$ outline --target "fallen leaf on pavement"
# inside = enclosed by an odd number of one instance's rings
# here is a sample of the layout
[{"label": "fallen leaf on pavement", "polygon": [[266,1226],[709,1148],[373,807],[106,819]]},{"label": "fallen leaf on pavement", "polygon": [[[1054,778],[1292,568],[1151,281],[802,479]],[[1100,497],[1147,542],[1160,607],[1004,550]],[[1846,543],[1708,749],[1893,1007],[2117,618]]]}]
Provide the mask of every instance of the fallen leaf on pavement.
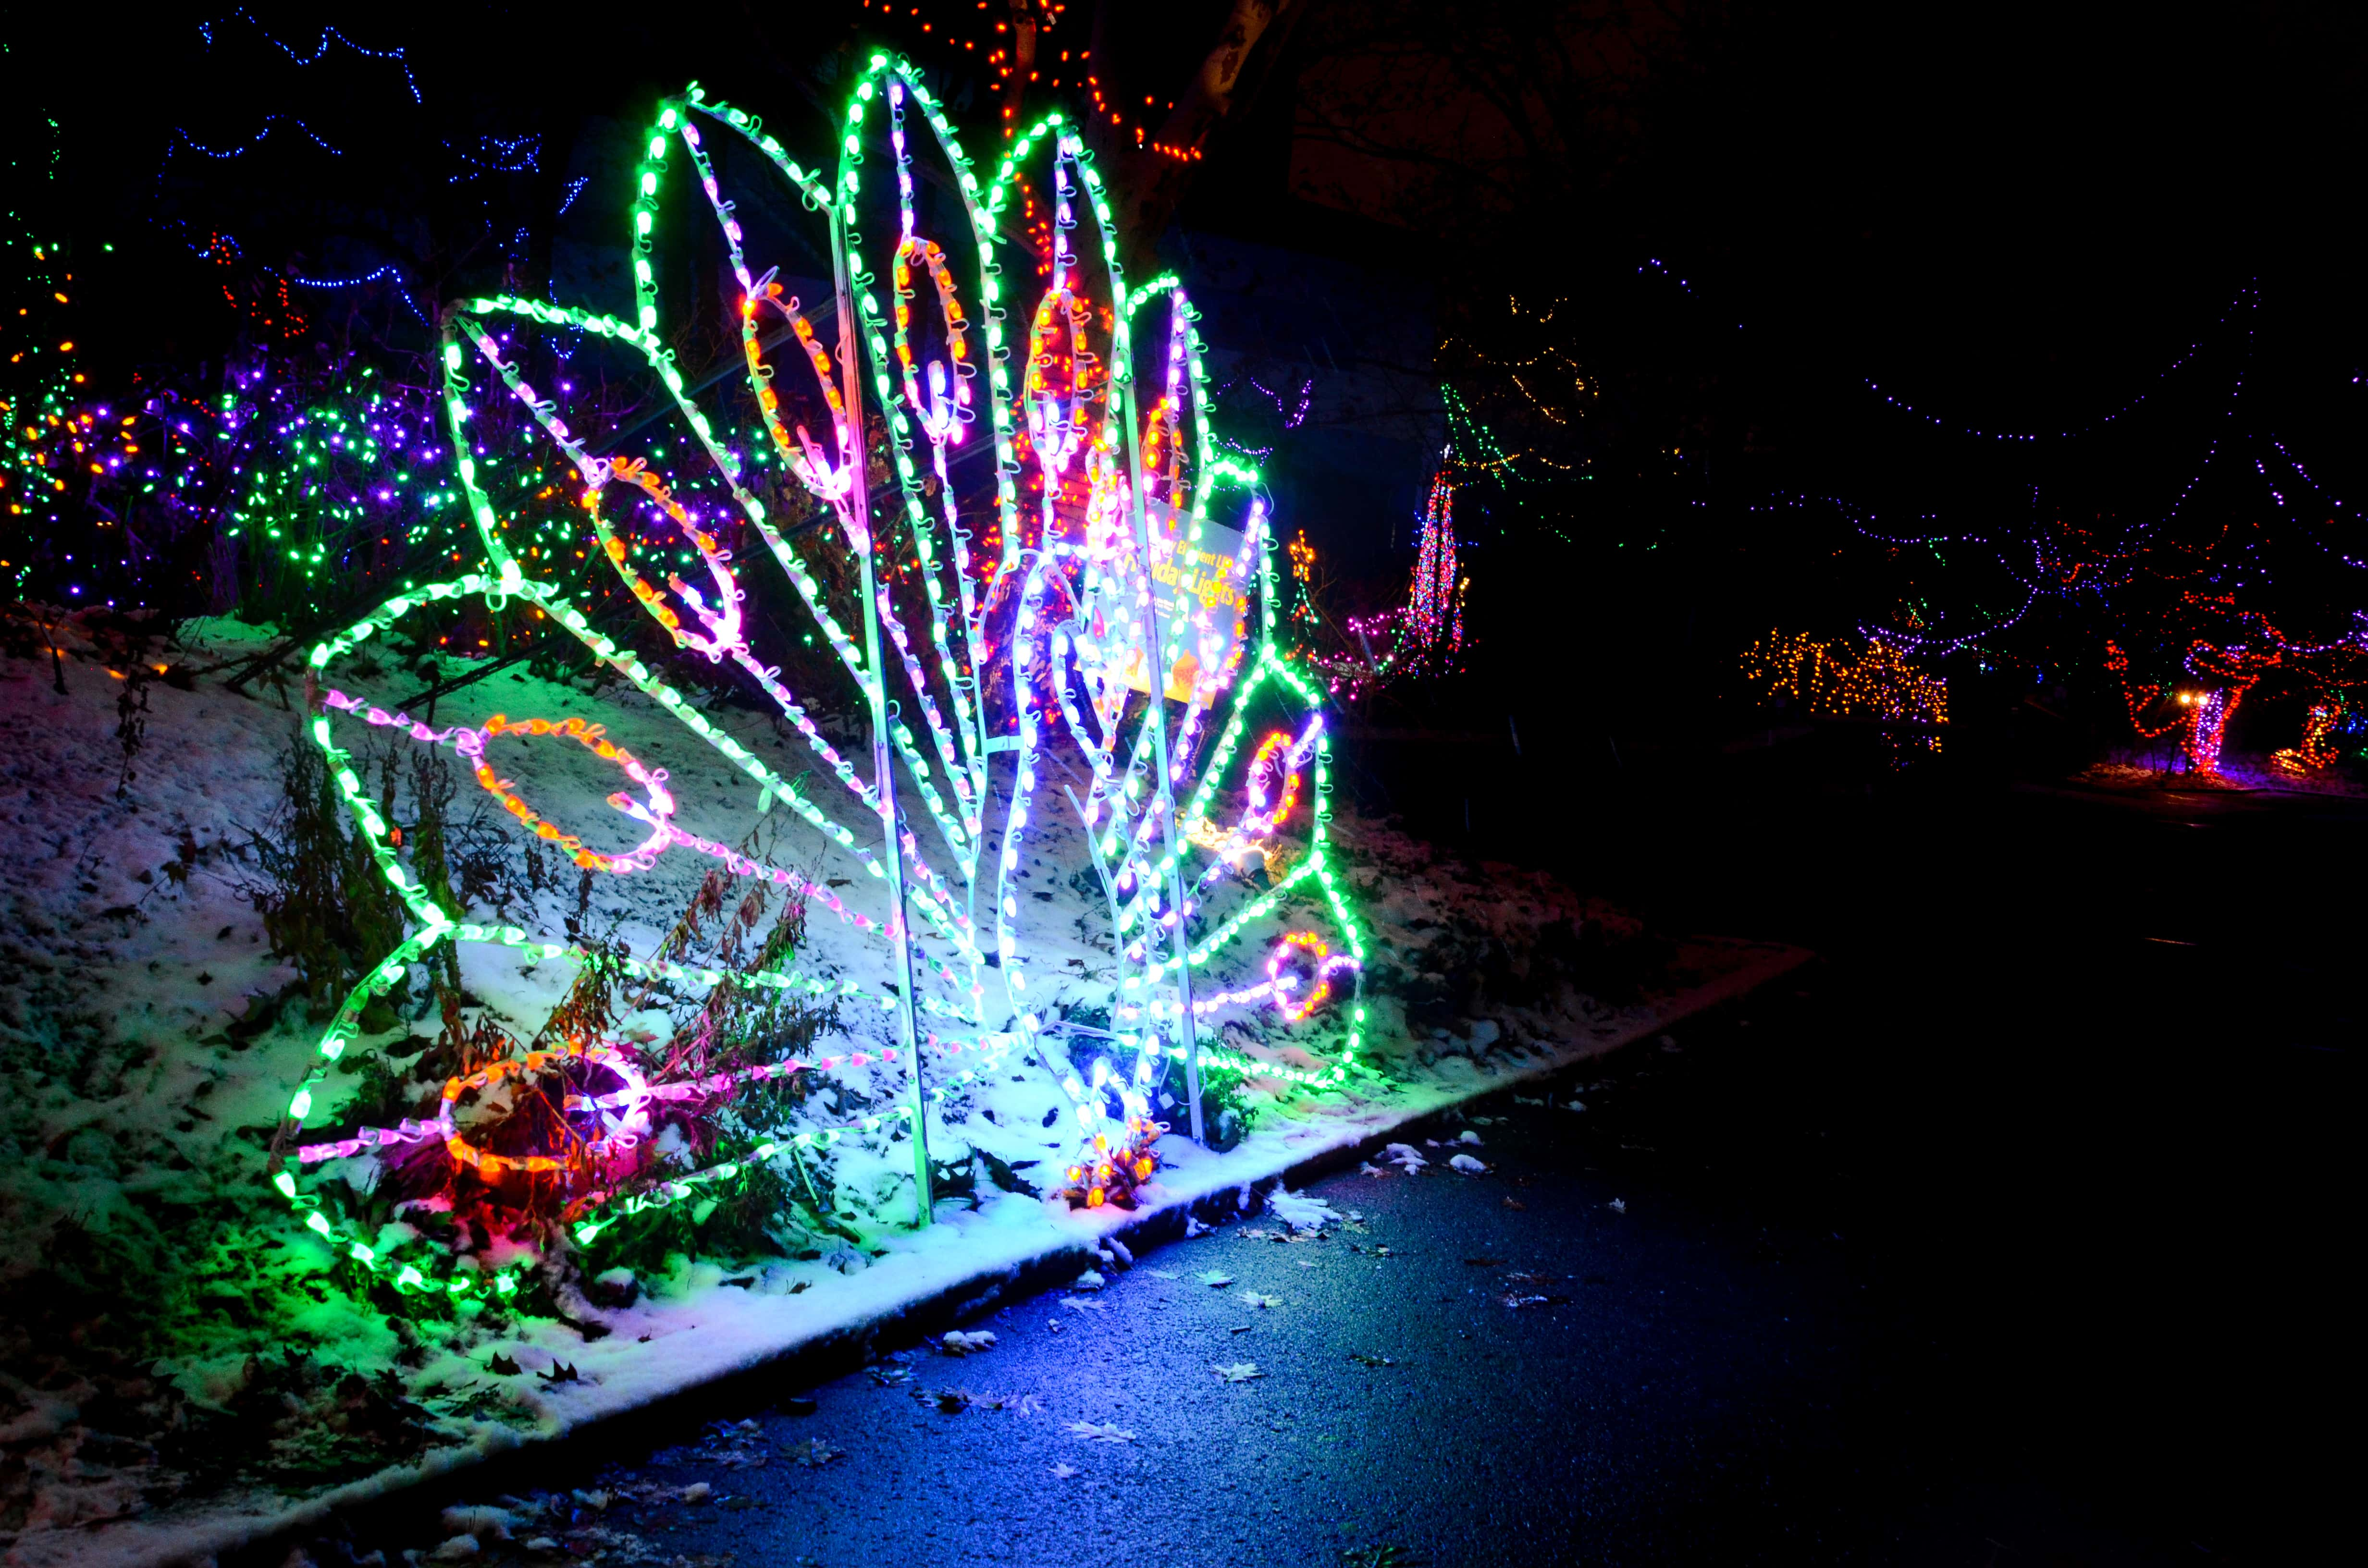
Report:
[{"label": "fallen leaf on pavement", "polygon": [[1624,1213],[1627,1209],[1623,1199],[1614,1199],[1609,1202],[1608,1207],[1616,1213]]},{"label": "fallen leaf on pavement", "polygon": [[679,1500],[687,1504],[705,1503],[712,1496],[712,1488],[710,1483],[699,1482],[683,1487],[676,1494]]},{"label": "fallen leaf on pavement", "polygon": [[803,1467],[815,1468],[843,1457],[845,1451],[834,1449],[818,1439],[810,1438],[784,1449],[783,1456]]},{"label": "fallen leaf on pavement", "polygon": [[762,1467],[767,1459],[752,1445],[760,1439],[761,1426],[752,1419],[737,1423],[724,1422],[712,1423],[695,1450],[700,1460],[730,1468]]},{"label": "fallen leaf on pavement", "polygon": [[1279,1298],[1270,1294],[1262,1295],[1257,1292],[1247,1292],[1241,1298],[1247,1305],[1260,1309],[1269,1309],[1281,1304]]},{"label": "fallen leaf on pavement", "polygon": [[1346,1358],[1349,1361],[1369,1368],[1389,1367],[1395,1364],[1391,1358],[1365,1353],[1349,1353]]},{"label": "fallen leaf on pavement", "polygon": [[1069,1479],[1083,1474],[1082,1471],[1061,1461],[1048,1467],[1048,1473],[1057,1479]]},{"label": "fallen leaf on pavement", "polygon": [[1383,1178],[1387,1176],[1390,1173],[1368,1162],[1360,1163],[1359,1174],[1371,1177]]},{"label": "fallen leaf on pavement", "polygon": [[1338,1222],[1344,1218],[1325,1200],[1280,1187],[1266,1195],[1269,1210],[1297,1233],[1319,1232],[1326,1225]]},{"label": "fallen leaf on pavement", "polygon": [[942,1337],[941,1344],[945,1354],[959,1357],[981,1352],[993,1347],[997,1337],[993,1331],[948,1331]]},{"label": "fallen leaf on pavement", "polygon": [[1222,1289],[1231,1285],[1235,1278],[1215,1269],[1207,1269],[1199,1272],[1193,1277],[1211,1289]]},{"label": "fallen leaf on pavement", "polygon": [[1468,1175],[1485,1174],[1490,1168],[1483,1162],[1470,1154],[1459,1153],[1454,1155],[1449,1163],[1452,1168]]},{"label": "fallen leaf on pavement", "polygon": [[1034,1393],[994,1394],[974,1394],[965,1390],[940,1390],[934,1398],[939,1412],[950,1415],[959,1415],[972,1410],[998,1411],[1023,1415],[1041,1414],[1045,1406],[1042,1396]]},{"label": "fallen leaf on pavement", "polygon": [[1090,1440],[1110,1443],[1132,1442],[1136,1434],[1118,1427],[1115,1424],[1095,1424],[1080,1421],[1072,1421],[1065,1424],[1064,1429],[1068,1434]]},{"label": "fallen leaf on pavement", "polygon": [[1254,1362],[1242,1362],[1230,1365],[1212,1364],[1212,1369],[1220,1381],[1226,1383],[1238,1383],[1265,1376]]}]

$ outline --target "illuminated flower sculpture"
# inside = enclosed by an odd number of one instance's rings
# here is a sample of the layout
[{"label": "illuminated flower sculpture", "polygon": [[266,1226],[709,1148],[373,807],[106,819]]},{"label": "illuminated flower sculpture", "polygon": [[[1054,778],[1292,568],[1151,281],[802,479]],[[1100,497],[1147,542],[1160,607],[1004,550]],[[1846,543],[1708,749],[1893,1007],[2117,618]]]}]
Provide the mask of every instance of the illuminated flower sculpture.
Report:
[{"label": "illuminated flower sculpture", "polygon": [[[415,931],[339,1009],[275,1144],[272,1180],[330,1245],[406,1290],[513,1290],[511,1276],[381,1253],[339,1221],[310,1176],[325,1163],[397,1144],[430,1150],[480,1179],[556,1181],[582,1241],[630,1207],[660,1204],[849,1129],[782,1129],[739,1161],[652,1178],[638,1164],[654,1107],[724,1099],[751,1081],[880,1062],[905,1079],[897,1110],[853,1125],[909,1131],[923,1220],[928,1219],[928,1106],[1018,1052],[1035,1053],[1049,1025],[1017,879],[1053,763],[1085,785],[1060,791],[1085,831],[1107,903],[1118,977],[1102,1054],[1064,1076],[1082,1140],[1069,1194],[1081,1206],[1124,1201],[1156,1169],[1155,1105],[1173,1069],[1198,1138],[1203,1066],[1323,1086],[1343,1080],[1360,1047],[1362,937],[1326,860],[1328,747],[1314,687],[1272,639],[1268,510],[1255,473],[1215,456],[1192,310],[1173,278],[1129,288],[1117,257],[1110,196],[1075,131],[1056,115],[1026,131],[982,182],[937,103],[904,62],[875,56],[847,109],[835,176],[799,165],[753,117],[692,91],[665,102],[642,146],[630,216],[634,296],[625,315],[507,296],[458,301],[442,322],[447,409],[458,474],[484,551],[481,569],[404,594],[313,652],[311,733]],[[625,1041],[590,1038],[484,1064],[446,1085],[438,1116],[384,1127],[309,1128],[315,1086],[358,1036],[361,1009],[442,944],[484,944],[699,986],[807,993],[892,1015],[894,1044],[661,1082]],[[876,969],[825,981],[791,970],[705,971],[453,917],[427,896],[340,738],[377,727],[455,752],[518,826],[596,876],[635,876],[682,852],[821,906],[871,942]],[[869,871],[848,896],[682,828],[660,759],[625,752],[596,723],[504,718],[441,730],[337,690],[340,662],[422,607],[458,600],[545,615],[803,823],[795,829]],[[736,668],[813,755],[814,767],[787,778],[508,549],[490,471],[506,460],[468,438],[485,398],[515,398],[575,472],[589,540],[682,658]],[[690,186],[689,220],[714,223],[738,290],[739,379],[708,402],[675,365],[652,260],[663,192]],[[539,343],[624,355],[661,383],[679,450],[707,466],[694,482],[593,445],[529,379]],[[578,745],[618,771],[611,804],[641,837],[604,850],[504,775],[514,746]],[[780,182],[750,212],[794,210],[835,270],[825,308],[810,307],[747,253],[757,246],[718,167]],[[1247,1057],[1205,1039],[1212,1013],[1267,1006],[1295,1021],[1324,1006],[1345,1008],[1339,1056],[1313,1068]],[[1292,933],[1266,957],[1264,983],[1229,993],[1208,983],[1212,963],[1292,894],[1317,899],[1331,931]],[[827,663],[792,679],[750,645],[757,611],[803,626]],[[813,713],[852,707],[869,716],[869,747],[838,751]],[[1012,259],[1041,282],[1035,301],[1013,298]],[[493,1133],[472,1131],[495,1099],[511,1107]],[[521,1095],[548,1109],[521,1120]]]}]

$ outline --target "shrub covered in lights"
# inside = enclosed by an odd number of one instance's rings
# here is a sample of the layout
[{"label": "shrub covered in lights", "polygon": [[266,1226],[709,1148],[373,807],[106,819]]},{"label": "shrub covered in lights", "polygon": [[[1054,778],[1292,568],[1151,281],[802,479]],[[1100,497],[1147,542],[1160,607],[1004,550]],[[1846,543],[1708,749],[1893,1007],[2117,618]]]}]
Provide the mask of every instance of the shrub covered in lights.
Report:
[{"label": "shrub covered in lights", "polygon": [[1896,642],[1888,639],[1824,639],[1773,631],[1749,645],[1741,655],[1742,675],[1759,696],[1769,700],[1796,703],[1808,714],[1825,718],[1874,720],[1883,723],[1896,754],[1903,747],[1938,752],[1949,720],[1947,681],[1917,666]]}]

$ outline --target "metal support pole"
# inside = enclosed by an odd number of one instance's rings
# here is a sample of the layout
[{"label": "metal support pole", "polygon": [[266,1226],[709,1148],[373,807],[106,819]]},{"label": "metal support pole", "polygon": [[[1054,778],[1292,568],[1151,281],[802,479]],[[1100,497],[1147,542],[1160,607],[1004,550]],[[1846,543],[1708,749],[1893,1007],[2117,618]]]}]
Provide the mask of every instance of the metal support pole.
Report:
[{"label": "metal support pole", "polygon": [[852,260],[844,216],[835,210],[832,219],[833,256],[839,335],[837,348],[845,415],[851,426],[846,459],[850,468],[850,504],[860,523],[860,592],[874,770],[891,913],[889,924],[899,983],[897,1014],[902,1045],[912,1078],[911,1129],[916,1185],[916,1229],[933,1223],[931,1176],[928,1149],[926,1093],[916,1017],[916,997],[894,770],[894,750],[887,710],[887,666],[882,647],[879,595],[875,582],[873,528],[868,493],[868,448],[858,335],[863,330],[851,296]]},{"label": "metal support pole", "polygon": [[1151,533],[1139,470],[1137,405],[1132,373],[1120,385],[1130,507],[1144,575],[1144,635],[1147,694],[1146,722],[1153,727],[1155,762],[1158,774],[1157,794],[1168,873],[1169,904],[1175,922],[1173,945],[1179,1010],[1178,1031],[1185,1064],[1192,1140],[1205,1146],[1197,1032],[1192,1006],[1189,931],[1178,845],[1165,707],[1166,663],[1156,600]]}]

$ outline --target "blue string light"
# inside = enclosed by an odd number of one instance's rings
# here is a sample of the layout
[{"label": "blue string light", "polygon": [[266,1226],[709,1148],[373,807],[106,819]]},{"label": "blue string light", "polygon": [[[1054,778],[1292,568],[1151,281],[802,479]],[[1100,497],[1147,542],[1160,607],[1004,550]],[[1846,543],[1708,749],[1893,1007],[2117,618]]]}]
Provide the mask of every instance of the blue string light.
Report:
[{"label": "blue string light", "polygon": [[470,171],[450,176],[449,184],[459,184],[494,174],[532,173],[539,167],[540,136],[534,133],[507,138],[492,135],[480,136],[475,153],[445,142],[446,148],[470,165]]},{"label": "blue string light", "polygon": [[234,158],[264,142],[283,119],[290,123],[318,146],[334,156],[343,156],[342,152],[324,140],[301,119],[279,114],[266,116],[263,127],[245,143],[225,149],[217,149],[199,142],[183,129],[176,128],[176,143],[167,147],[166,162],[179,146],[185,146],[208,157],[220,161]]},{"label": "blue string light", "polygon": [[[1648,258],[1645,263],[1638,267],[1637,271],[1640,276],[1649,272],[1656,273],[1676,284],[1679,289],[1690,298],[1700,300],[1689,280],[1679,275],[1657,258]],[[1737,323],[1736,330],[1740,331],[1745,330],[1743,324]]]},{"label": "blue string light", "polygon": [[344,279],[317,279],[290,274],[290,281],[302,287],[322,290],[335,290],[359,287],[381,280],[391,280],[396,292],[412,314],[425,325],[428,321],[402,283],[401,269],[394,264],[386,264],[365,274]]},{"label": "blue string light", "polygon": [[[300,67],[319,63],[327,54],[333,41],[365,58],[393,61],[403,72],[407,88],[416,104],[424,102],[402,48],[377,51],[359,45],[334,28],[324,26],[315,50],[310,57],[303,56],[275,35],[243,7],[238,7],[227,20],[245,21]],[[214,45],[213,28],[219,23],[208,21],[197,24],[209,50]]]},{"label": "blue string light", "polygon": [[[1885,392],[1878,381],[1861,377],[1861,383],[1887,404],[1934,426],[1979,439],[2007,442],[2034,442],[2045,439],[2073,439],[2121,420],[2146,403],[2157,387],[2142,392],[2113,412],[2077,428],[2060,431],[2054,434],[1993,431],[1952,422],[1937,415],[1896,394]],[[2257,282],[2240,288],[2211,327],[2155,378],[2159,383],[2189,365],[2240,309],[2258,311],[2260,295]],[[1636,268],[1638,275],[1656,274],[1672,282],[1691,299],[1701,300],[1691,283],[1657,258],[1649,257]],[[2255,327],[2248,320],[2246,330],[2248,348]]]},{"label": "blue string light", "polygon": [[268,139],[283,120],[292,124],[322,150],[333,156],[343,156],[342,152],[324,140],[301,119],[279,114],[266,116],[263,125],[245,143],[220,149],[197,142],[184,128],[175,127],[173,141],[168,142],[159,166],[155,180],[156,189],[161,192],[176,154],[185,147],[215,162],[225,162],[238,158]]},{"label": "blue string light", "polygon": [[[1866,378],[1862,383],[1889,405],[1936,427],[1983,440],[2032,442],[2047,439],[2071,439],[2090,434],[2130,415],[2146,403],[2158,386],[2138,394],[2115,411],[2078,428],[2063,430],[2054,434],[1992,431],[1945,420],[1896,395],[1884,392],[1877,381]],[[2192,362],[2221,327],[2226,326],[2239,309],[2259,310],[2260,293],[2258,287],[2250,283],[2239,290],[2210,329],[2189,347],[2186,351],[2157,375],[2156,381],[2164,381]],[[2246,330],[2248,347],[2255,327],[2248,322]]]},{"label": "blue string light", "polygon": [[1304,422],[1311,406],[1314,381],[1312,376],[1305,379],[1292,395],[1297,399],[1296,410],[1286,412],[1284,395],[1266,387],[1254,378],[1245,378],[1249,385],[1272,402],[1277,414],[1283,417],[1285,430],[1295,429]]}]

